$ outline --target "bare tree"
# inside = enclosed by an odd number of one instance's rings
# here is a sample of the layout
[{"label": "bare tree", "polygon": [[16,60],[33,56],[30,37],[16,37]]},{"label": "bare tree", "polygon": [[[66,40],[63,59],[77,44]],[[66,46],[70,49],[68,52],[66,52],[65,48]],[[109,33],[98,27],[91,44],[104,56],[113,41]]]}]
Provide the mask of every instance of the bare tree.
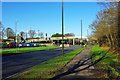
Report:
[{"label": "bare tree", "polygon": [[15,34],[13,30],[11,29],[13,28],[7,28],[6,31],[7,39],[10,38],[14,38],[15,36]]},{"label": "bare tree", "polygon": [[29,30],[29,33],[28,33],[30,37],[30,38],[34,38],[36,34],[35,30]]},{"label": "bare tree", "polygon": [[5,36],[5,28],[4,28],[2,23],[0,21],[0,35],[2,40]]},{"label": "bare tree", "polygon": [[40,34],[40,38],[43,38],[44,37],[42,31]]},{"label": "bare tree", "polygon": [[23,32],[20,32],[20,35],[23,39],[25,36],[25,32],[21,31]]},{"label": "bare tree", "polygon": [[118,6],[116,2],[112,2],[104,4],[101,5],[105,5],[104,6],[103,10],[99,11],[97,15],[96,14],[96,19],[90,26],[91,29],[93,30],[94,36],[95,37],[98,39],[98,42],[102,42],[102,44],[105,44],[105,41],[108,41],[109,46],[112,48],[116,49],[118,44],[118,42],[115,42],[119,39],[117,38],[118,36],[118,14],[117,16],[118,12]]},{"label": "bare tree", "polygon": [[73,36],[75,36],[74,33],[69,33],[65,34],[66,37]]}]

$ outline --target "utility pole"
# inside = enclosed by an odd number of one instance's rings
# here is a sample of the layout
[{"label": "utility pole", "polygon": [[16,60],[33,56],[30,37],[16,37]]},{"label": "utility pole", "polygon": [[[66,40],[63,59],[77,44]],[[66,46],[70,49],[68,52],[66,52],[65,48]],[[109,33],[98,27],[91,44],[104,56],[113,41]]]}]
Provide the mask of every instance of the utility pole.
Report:
[{"label": "utility pole", "polygon": [[82,41],[82,18],[81,20],[81,43]]},{"label": "utility pole", "polygon": [[18,20],[16,20],[15,27],[15,37],[16,47],[17,49],[17,24]]},{"label": "utility pole", "polygon": [[88,28],[87,30],[87,40],[88,38]]},{"label": "utility pole", "polygon": [[64,57],[64,42],[63,44],[64,38],[64,30],[63,17],[63,0],[62,1],[62,54]]}]

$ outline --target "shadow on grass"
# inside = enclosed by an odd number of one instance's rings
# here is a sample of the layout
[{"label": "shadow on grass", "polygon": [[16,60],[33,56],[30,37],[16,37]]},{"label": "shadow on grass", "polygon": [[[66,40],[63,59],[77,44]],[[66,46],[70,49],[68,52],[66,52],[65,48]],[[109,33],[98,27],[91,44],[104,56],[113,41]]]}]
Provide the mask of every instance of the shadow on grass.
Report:
[{"label": "shadow on grass", "polygon": [[[92,57],[94,57],[97,56],[94,54],[92,55],[93,56],[87,59],[87,60],[84,60],[82,61],[82,59],[76,64],[73,67],[67,70],[67,72],[64,72],[64,73],[60,74],[50,79],[50,80],[55,80],[61,78],[62,77],[73,73],[76,73],[82,71],[96,64],[102,60],[106,58],[105,56],[106,56],[106,54],[108,53],[109,50],[108,51],[101,51],[104,52],[104,55],[93,63],[92,63],[92,61],[91,61],[91,63],[89,64],[90,65],[82,69],[80,69],[75,71],[75,69],[79,68],[80,67],[87,64],[86,63],[88,63],[89,60],[92,60]],[[101,53],[101,52],[100,52]],[[98,55],[98,54],[97,55]]]}]

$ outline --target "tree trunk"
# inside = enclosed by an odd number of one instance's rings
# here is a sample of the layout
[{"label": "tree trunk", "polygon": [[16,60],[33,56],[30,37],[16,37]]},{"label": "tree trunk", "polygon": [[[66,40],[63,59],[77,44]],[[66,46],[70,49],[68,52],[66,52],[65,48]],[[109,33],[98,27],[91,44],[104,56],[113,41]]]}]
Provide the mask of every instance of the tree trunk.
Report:
[{"label": "tree trunk", "polygon": [[112,34],[110,34],[112,44],[111,48],[114,48],[115,47],[114,40]]},{"label": "tree trunk", "polygon": [[110,39],[108,35],[106,33],[106,36],[108,40],[110,47],[112,46],[111,40]]}]

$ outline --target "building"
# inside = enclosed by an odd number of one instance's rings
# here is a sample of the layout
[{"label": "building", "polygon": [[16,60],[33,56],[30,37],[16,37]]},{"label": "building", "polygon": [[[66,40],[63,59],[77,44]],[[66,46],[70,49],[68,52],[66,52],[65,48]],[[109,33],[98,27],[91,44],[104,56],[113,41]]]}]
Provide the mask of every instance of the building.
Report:
[{"label": "building", "polygon": [[[40,39],[42,38],[38,39],[37,38],[35,39],[27,39],[26,42],[30,42],[41,43],[53,43],[54,42],[56,44],[62,44],[62,37],[50,37],[52,38],[46,38],[48,39],[44,38]],[[82,39],[81,41],[81,37],[64,37],[64,44],[72,44],[70,45],[80,44],[80,42],[88,40],[88,38],[86,37],[82,37]]]}]

